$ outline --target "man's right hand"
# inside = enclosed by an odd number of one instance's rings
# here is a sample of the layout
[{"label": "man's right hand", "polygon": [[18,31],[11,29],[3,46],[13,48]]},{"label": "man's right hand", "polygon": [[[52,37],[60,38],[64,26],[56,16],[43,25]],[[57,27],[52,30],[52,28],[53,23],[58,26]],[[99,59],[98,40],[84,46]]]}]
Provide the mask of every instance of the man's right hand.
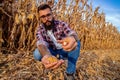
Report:
[{"label": "man's right hand", "polygon": [[64,64],[64,60],[60,59],[62,60],[58,60],[55,56],[50,55],[46,55],[41,59],[43,60],[41,60],[43,64],[45,67],[45,68],[50,69],[55,69],[59,67],[63,62]]}]

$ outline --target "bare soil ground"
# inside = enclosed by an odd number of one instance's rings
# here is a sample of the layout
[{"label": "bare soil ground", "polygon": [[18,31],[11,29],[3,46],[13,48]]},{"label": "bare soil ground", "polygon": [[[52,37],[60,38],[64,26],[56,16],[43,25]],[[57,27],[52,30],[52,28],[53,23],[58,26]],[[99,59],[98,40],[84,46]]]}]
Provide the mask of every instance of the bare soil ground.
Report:
[{"label": "bare soil ground", "polygon": [[[40,63],[42,62],[36,61],[33,58],[33,57],[32,53],[27,52],[23,51],[18,51],[17,53],[9,54],[4,54],[0,53],[0,80],[64,80],[64,72],[66,67],[67,66],[63,64],[60,68],[53,70],[46,70],[42,64]],[[120,80],[120,49],[114,49],[112,50],[87,50],[83,51],[83,49],[80,54],[81,54],[77,63],[77,67],[76,74],[75,73],[76,80]]]}]

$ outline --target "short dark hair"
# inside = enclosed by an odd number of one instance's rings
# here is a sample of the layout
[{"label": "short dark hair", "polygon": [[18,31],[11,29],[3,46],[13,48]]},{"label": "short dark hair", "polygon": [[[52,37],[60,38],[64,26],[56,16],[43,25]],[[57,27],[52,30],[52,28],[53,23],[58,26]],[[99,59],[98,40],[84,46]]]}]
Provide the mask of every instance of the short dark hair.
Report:
[{"label": "short dark hair", "polygon": [[38,8],[38,12],[41,10],[47,9],[48,8],[52,11],[51,7],[47,4],[41,4]]}]

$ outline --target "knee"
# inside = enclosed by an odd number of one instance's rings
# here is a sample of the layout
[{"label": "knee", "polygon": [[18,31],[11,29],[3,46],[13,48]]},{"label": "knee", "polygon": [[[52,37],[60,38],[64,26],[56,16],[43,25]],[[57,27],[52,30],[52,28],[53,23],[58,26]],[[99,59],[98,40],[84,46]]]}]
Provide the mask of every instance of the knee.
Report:
[{"label": "knee", "polygon": [[33,53],[33,56],[35,60],[39,60],[40,61],[42,57],[40,54],[39,50],[37,49],[35,49]]}]

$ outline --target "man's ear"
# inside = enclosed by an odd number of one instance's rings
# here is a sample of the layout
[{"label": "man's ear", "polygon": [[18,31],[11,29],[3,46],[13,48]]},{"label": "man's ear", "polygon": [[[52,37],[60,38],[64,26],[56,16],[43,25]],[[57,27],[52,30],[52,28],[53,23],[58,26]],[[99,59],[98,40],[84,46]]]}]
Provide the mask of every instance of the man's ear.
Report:
[{"label": "man's ear", "polygon": [[42,23],[41,19],[39,17],[39,23]]},{"label": "man's ear", "polygon": [[39,24],[43,22],[42,21],[39,16],[38,14],[38,22]]}]

